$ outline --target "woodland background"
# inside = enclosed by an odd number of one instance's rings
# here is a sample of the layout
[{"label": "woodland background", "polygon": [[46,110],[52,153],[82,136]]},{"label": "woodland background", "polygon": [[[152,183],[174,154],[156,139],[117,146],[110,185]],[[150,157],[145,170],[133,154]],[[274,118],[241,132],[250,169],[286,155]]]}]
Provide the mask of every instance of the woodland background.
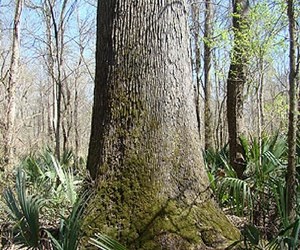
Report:
[{"label": "woodland background", "polygon": [[[11,142],[13,149],[12,159],[47,145],[54,147],[59,132],[61,150],[71,149],[81,156],[86,155],[89,137],[95,63],[94,59],[96,30],[96,1],[77,0],[77,1],[66,0],[64,1],[25,1],[21,12],[19,35],[20,40],[18,78],[14,95],[16,104],[14,112],[13,137]],[[279,131],[283,134],[287,133],[289,54],[289,43],[285,2],[279,1],[251,1],[250,22],[247,37],[249,66],[247,70],[247,82],[244,93],[244,128],[248,136],[256,137],[263,133],[270,134]],[[191,2],[190,16],[191,40],[193,55],[194,81],[198,92],[200,117],[204,117],[204,100],[209,99],[211,103],[210,112],[210,123],[213,148],[220,149],[228,142],[226,114],[226,88],[228,72],[230,64],[230,53],[233,42],[233,33],[231,25],[232,6],[229,1],[212,1],[211,32],[209,40],[204,39],[205,9],[205,2]],[[12,40],[15,1],[2,0],[0,8],[1,14],[1,42],[0,51],[1,59],[0,112],[1,122],[0,131],[3,139],[8,132],[8,101],[11,94],[8,83],[11,70]],[[211,89],[207,96],[204,90],[204,57],[205,49],[211,50],[211,61],[209,70]],[[3,155],[6,139],[1,140],[2,155]],[[204,129],[204,118],[201,125]]]}]

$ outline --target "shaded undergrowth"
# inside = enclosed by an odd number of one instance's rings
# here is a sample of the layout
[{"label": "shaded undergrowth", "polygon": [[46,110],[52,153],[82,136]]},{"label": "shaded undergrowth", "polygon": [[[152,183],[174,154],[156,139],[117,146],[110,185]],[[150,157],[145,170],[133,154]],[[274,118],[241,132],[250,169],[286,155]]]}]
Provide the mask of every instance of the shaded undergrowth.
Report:
[{"label": "shaded undergrowth", "polygon": [[[246,169],[243,180],[238,178],[234,170],[229,163],[227,146],[218,152],[212,151],[205,152],[204,156],[208,173],[212,188],[221,207],[229,214],[243,219],[243,223],[239,225],[244,237],[242,240],[246,249],[297,249],[298,245],[298,236],[300,225],[298,217],[293,221],[289,221],[287,210],[287,187],[285,179],[287,164],[287,138],[278,134],[274,136],[264,136],[260,143],[256,138],[252,139],[240,138],[240,144],[242,145],[244,153],[243,155]],[[298,187],[298,197],[300,197],[300,191]]]},{"label": "shaded undergrowth", "polygon": [[[1,201],[0,217],[1,249],[9,249],[13,244],[30,249],[58,249],[63,250],[80,249],[81,240],[83,235],[80,228],[84,205],[90,194],[82,191],[86,177],[84,160],[79,160],[71,151],[65,152],[59,162],[54,156],[51,150],[47,149],[40,153],[32,154],[24,158],[9,177],[1,176],[0,188],[3,194]],[[242,221],[239,226],[243,236],[240,241],[231,246],[236,247],[241,243],[240,248],[249,249],[297,249],[299,245],[298,237],[300,229],[300,221],[298,216],[294,221],[290,221],[287,214],[287,191],[285,179],[287,162],[287,148],[286,137],[278,135],[263,137],[261,143],[256,139],[241,138],[240,142],[244,151],[244,160],[246,167],[243,179],[238,179],[235,172],[229,163],[227,146],[219,151],[206,151],[204,156],[211,187],[219,204],[229,215]],[[100,233],[88,240],[91,245],[100,249],[116,249],[125,250],[124,246]],[[297,148],[297,154],[300,154],[299,142]],[[300,197],[300,191],[298,187],[298,197]],[[298,167],[300,162],[297,157]]]}]

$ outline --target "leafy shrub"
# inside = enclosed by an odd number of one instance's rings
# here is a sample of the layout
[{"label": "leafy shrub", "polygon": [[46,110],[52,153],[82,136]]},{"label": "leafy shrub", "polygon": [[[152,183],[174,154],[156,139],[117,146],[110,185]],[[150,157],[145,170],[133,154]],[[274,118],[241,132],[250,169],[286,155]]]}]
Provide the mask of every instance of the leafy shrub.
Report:
[{"label": "leafy shrub", "polygon": [[[9,216],[13,227],[14,235],[14,242],[24,247],[37,248],[43,245],[52,243],[58,249],[77,249],[80,236],[80,219],[83,209],[82,203],[84,199],[79,197],[78,192],[80,191],[83,178],[79,171],[76,172],[71,163],[71,152],[66,153],[62,160],[65,164],[60,164],[49,149],[42,153],[35,155],[30,155],[22,161],[16,172],[16,185],[14,189],[8,187],[4,193],[4,198]],[[58,247],[59,245],[63,248]]]},{"label": "leafy shrub", "polygon": [[[209,152],[209,154],[205,154],[207,167],[212,187],[221,206],[227,208],[236,215],[241,216],[247,216],[249,225],[244,230],[244,237],[247,238],[247,243],[251,245],[250,249],[270,249],[268,248],[260,248],[264,238],[274,245],[268,244],[268,247],[274,247],[274,249],[285,249],[280,247],[287,245],[290,249],[294,249],[298,243],[298,237],[296,233],[298,232],[299,220],[292,222],[289,219],[287,213],[287,193],[285,180],[287,160],[287,139],[278,133],[274,136],[264,136],[260,144],[256,138],[249,140],[245,138],[239,138],[244,152],[244,158],[246,165],[245,178],[242,180],[237,178],[233,170],[229,164],[227,151],[226,148],[218,152]],[[297,195],[300,197],[300,188]],[[255,238],[251,239],[250,234]],[[256,240],[259,234],[259,241]]]},{"label": "leafy shrub", "polygon": [[14,230],[15,234],[14,241],[19,244],[23,247],[29,247],[38,248],[41,243],[40,235],[41,227],[39,218],[41,209],[43,204],[43,200],[36,195],[31,195],[27,194],[25,185],[26,183],[26,179],[24,171],[18,168],[16,176],[16,197],[11,188],[5,190],[4,194],[4,198],[6,202],[7,207],[7,211],[10,217],[14,223]]}]

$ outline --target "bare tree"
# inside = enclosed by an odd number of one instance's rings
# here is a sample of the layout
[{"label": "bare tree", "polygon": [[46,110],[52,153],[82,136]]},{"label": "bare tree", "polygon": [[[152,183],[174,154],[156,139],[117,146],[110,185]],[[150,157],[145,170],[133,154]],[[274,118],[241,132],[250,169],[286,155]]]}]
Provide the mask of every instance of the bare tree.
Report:
[{"label": "bare tree", "polygon": [[4,160],[6,165],[9,166],[13,159],[14,138],[16,107],[16,89],[18,82],[19,73],[20,47],[20,21],[22,10],[23,4],[23,0],[16,0],[15,7],[15,12],[13,26],[12,46],[11,51],[11,60],[9,69],[8,80],[6,88],[7,91],[6,96],[6,115],[4,137]]},{"label": "bare tree", "polygon": [[74,11],[76,1],[70,0],[57,1],[51,0],[47,0],[39,3],[31,2],[28,5],[33,9],[39,10],[45,26],[45,31],[46,39],[43,41],[46,46],[46,52],[43,56],[47,71],[52,95],[48,99],[48,120],[49,134],[55,142],[55,154],[59,159],[61,154],[61,149],[66,150],[70,144],[69,139],[73,123],[72,118],[71,95],[71,84],[69,81],[70,76],[73,72],[73,69],[68,71],[66,63],[67,59],[66,47],[66,32],[68,23]]},{"label": "bare tree", "polygon": [[62,106],[63,86],[63,82],[66,76],[63,71],[64,63],[64,36],[66,16],[65,16],[68,0],[64,0],[62,4],[58,21],[57,20],[55,14],[54,7],[54,3],[51,2],[51,0],[47,0],[47,2],[50,13],[54,35],[54,56],[56,64],[55,84],[53,88],[54,109],[55,117],[54,121],[55,145],[55,152],[58,159],[60,158],[61,142],[60,143],[61,137],[61,124]]}]

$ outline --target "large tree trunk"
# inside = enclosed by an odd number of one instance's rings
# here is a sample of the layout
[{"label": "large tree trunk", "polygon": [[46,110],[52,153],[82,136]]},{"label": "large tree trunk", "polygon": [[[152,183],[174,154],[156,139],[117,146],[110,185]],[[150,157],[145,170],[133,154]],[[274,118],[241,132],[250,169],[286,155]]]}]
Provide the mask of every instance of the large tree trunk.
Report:
[{"label": "large tree trunk", "polygon": [[297,70],[299,70],[296,66],[296,31],[295,8],[293,0],[287,0],[287,13],[289,21],[290,48],[289,55],[290,70],[289,75],[289,115],[288,138],[288,163],[286,177],[287,188],[288,198],[288,212],[289,218],[291,222],[295,220],[296,216],[297,200],[297,190],[296,167],[296,146],[297,124],[297,86],[298,74]]},{"label": "large tree trunk", "polygon": [[239,178],[243,178],[243,174],[245,167],[243,157],[243,151],[238,138],[243,134],[243,94],[246,81],[247,52],[248,44],[246,32],[248,28],[247,21],[247,16],[249,5],[249,0],[233,0],[233,21],[234,43],[232,51],[231,60],[227,83],[227,117],[228,123],[229,145],[230,163],[235,170]]},{"label": "large tree trunk", "polygon": [[213,202],[201,155],[201,148],[197,122],[189,54],[189,37],[186,19],[187,11],[185,1],[159,1],[145,0],[136,2],[120,0],[98,0],[98,19],[95,92],[91,136],[87,166],[97,186],[95,195],[87,206],[86,231],[89,236],[98,230],[117,238],[130,249],[204,249],[208,246],[213,248],[224,247],[229,241],[238,238],[239,234]]},{"label": "large tree trunk", "polygon": [[9,70],[9,76],[7,88],[7,99],[6,120],[4,136],[4,158],[6,167],[9,167],[12,161],[13,155],[14,140],[15,124],[16,102],[15,91],[16,93],[16,87],[19,76],[19,62],[20,54],[19,50],[20,44],[19,32],[20,28],[20,20],[22,9],[23,4],[23,0],[17,0],[15,4],[15,11],[13,29],[11,62]]}]

